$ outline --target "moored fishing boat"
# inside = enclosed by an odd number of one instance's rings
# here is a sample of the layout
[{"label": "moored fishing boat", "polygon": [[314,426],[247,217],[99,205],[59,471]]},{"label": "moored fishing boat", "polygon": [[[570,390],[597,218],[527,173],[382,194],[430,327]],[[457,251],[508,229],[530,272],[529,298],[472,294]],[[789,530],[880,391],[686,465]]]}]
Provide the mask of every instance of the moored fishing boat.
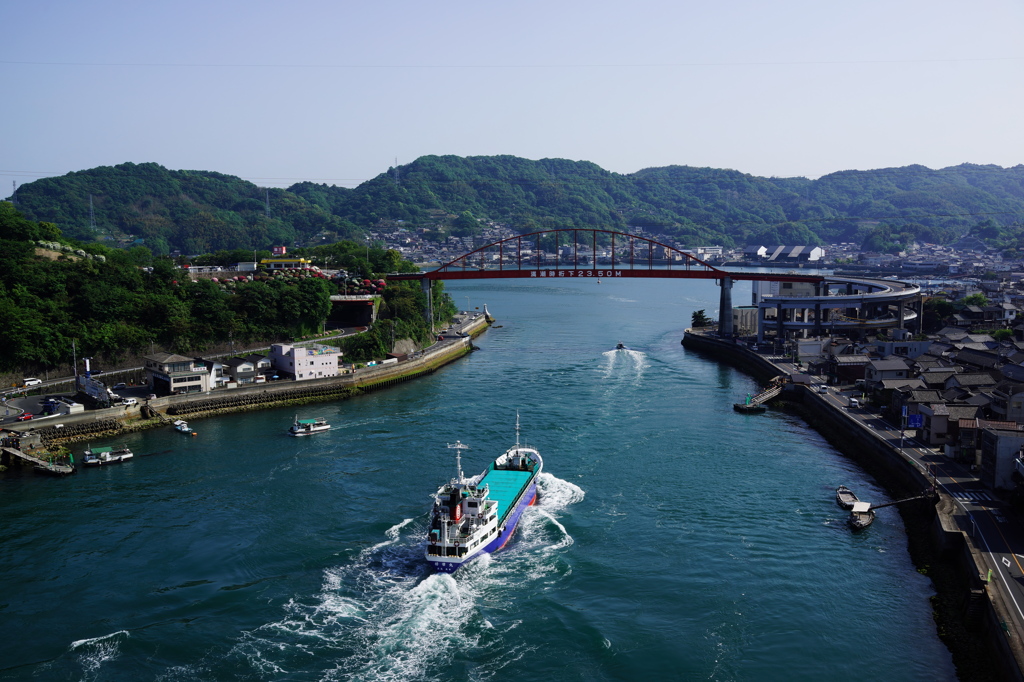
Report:
[{"label": "moored fishing boat", "polygon": [[845,510],[849,510],[853,509],[855,503],[860,501],[853,491],[844,485],[840,485],[836,490],[836,501],[839,506]]},{"label": "moored fishing boat", "polygon": [[426,558],[437,572],[451,573],[478,556],[500,550],[511,538],[525,509],[536,501],[537,480],[544,463],[537,449],[519,443],[519,424],[517,415],[516,444],[494,460],[482,474],[471,478],[464,477],[461,466],[461,452],[469,447],[460,442],[447,446],[456,451],[456,477],[437,491],[429,525],[426,552]]},{"label": "moored fishing boat", "polygon": [[848,518],[848,524],[855,530],[860,530],[866,528],[871,525],[875,518],[875,511],[871,509],[871,505],[867,502],[859,501],[855,502]]},{"label": "moored fishing boat", "polygon": [[98,447],[85,450],[82,462],[83,466],[97,466],[125,461],[134,457],[130,449],[124,447],[116,449],[111,447]]},{"label": "moored fishing boat", "polygon": [[303,436],[324,431],[330,430],[331,426],[327,423],[325,418],[299,419],[297,414],[293,424],[289,429],[288,433],[292,436]]},{"label": "moored fishing boat", "polygon": [[174,429],[180,432],[189,435],[197,435],[195,431],[190,427],[186,421],[182,420],[177,420],[173,422]]}]

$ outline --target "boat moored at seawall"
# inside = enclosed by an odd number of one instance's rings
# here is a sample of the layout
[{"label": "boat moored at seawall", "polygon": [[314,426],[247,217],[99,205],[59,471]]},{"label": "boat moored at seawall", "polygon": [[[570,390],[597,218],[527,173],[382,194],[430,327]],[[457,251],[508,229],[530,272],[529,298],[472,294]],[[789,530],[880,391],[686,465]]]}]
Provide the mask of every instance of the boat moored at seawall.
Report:
[{"label": "boat moored at seawall", "polygon": [[122,462],[132,458],[134,456],[131,450],[126,447],[117,449],[110,447],[99,447],[85,450],[82,464],[85,466],[99,466],[112,463]]},{"label": "boat moored at seawall", "polygon": [[517,417],[516,444],[494,460],[482,474],[471,478],[464,478],[461,467],[461,452],[469,447],[459,442],[448,447],[456,450],[457,476],[437,490],[431,515],[426,548],[426,558],[437,572],[451,573],[478,556],[499,550],[508,542],[515,530],[525,509],[536,501],[538,477],[542,470],[543,461],[537,449],[519,443],[519,426]]}]

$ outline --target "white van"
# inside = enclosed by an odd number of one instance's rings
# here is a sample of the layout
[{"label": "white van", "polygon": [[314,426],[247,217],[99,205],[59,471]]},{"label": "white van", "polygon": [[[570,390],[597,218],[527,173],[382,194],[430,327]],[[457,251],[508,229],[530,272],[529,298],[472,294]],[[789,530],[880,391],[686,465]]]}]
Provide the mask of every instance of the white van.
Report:
[{"label": "white van", "polygon": [[855,398],[850,398],[849,401],[849,407],[852,408],[859,408],[860,406],[859,400]]},{"label": "white van", "polygon": [[132,407],[136,405],[137,403],[137,399],[135,398],[124,398],[123,401],[124,406],[128,407]]}]

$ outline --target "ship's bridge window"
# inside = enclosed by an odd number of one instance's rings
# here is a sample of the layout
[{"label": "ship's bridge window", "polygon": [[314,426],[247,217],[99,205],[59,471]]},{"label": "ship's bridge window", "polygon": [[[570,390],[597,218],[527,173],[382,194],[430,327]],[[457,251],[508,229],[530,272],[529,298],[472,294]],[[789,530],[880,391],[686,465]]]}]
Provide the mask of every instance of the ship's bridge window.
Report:
[{"label": "ship's bridge window", "polygon": [[470,500],[469,502],[468,500],[468,506],[472,508],[476,508],[478,506],[478,502],[474,500]]}]

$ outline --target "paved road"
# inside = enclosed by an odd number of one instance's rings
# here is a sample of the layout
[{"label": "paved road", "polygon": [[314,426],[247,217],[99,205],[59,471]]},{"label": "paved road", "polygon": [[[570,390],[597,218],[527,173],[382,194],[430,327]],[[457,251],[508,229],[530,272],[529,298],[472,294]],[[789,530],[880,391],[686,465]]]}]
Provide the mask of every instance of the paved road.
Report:
[{"label": "paved road", "polygon": [[[879,413],[866,407],[851,408],[848,403],[852,397],[861,398],[861,392],[851,389],[839,391],[829,387],[827,394],[815,395],[844,412],[876,437],[902,453],[916,464],[920,471],[934,480],[937,486],[951,497],[964,513],[954,516],[962,529],[972,538],[992,573],[992,581],[1002,588],[996,591],[1004,600],[1005,606],[1013,621],[1015,632],[1024,633],[1024,530],[1009,512],[1009,505],[987,488],[970,469],[946,456],[939,450],[927,447],[915,439],[915,431],[904,432],[883,419]],[[821,377],[814,377],[815,383],[821,383]]]},{"label": "paved road", "polygon": [[[43,399],[47,396],[73,397],[74,391],[53,392],[54,387],[68,388],[73,376],[45,381],[42,385],[32,387],[30,391],[37,392],[24,397],[13,397],[25,389],[9,389],[4,397],[8,398],[5,403],[0,403],[0,425],[23,424],[27,427],[39,428],[57,423],[64,414],[42,417],[41,411]],[[468,326],[482,316],[482,312],[473,311],[472,313],[460,312],[451,326],[438,331],[438,339],[433,346],[451,344],[468,335],[465,330]],[[116,390],[119,396],[126,397],[133,397],[141,402],[151,391],[145,384]],[[343,338],[366,331],[367,327],[351,327],[337,330],[337,334],[314,340],[321,341]],[[107,376],[111,382],[119,382],[118,375],[124,373],[142,371],[142,367],[100,373],[98,378],[103,382]],[[210,359],[267,351],[269,347],[205,356]],[[16,418],[23,412],[33,413],[33,419],[22,422]],[[370,368],[365,371],[372,372],[374,368]]]}]

